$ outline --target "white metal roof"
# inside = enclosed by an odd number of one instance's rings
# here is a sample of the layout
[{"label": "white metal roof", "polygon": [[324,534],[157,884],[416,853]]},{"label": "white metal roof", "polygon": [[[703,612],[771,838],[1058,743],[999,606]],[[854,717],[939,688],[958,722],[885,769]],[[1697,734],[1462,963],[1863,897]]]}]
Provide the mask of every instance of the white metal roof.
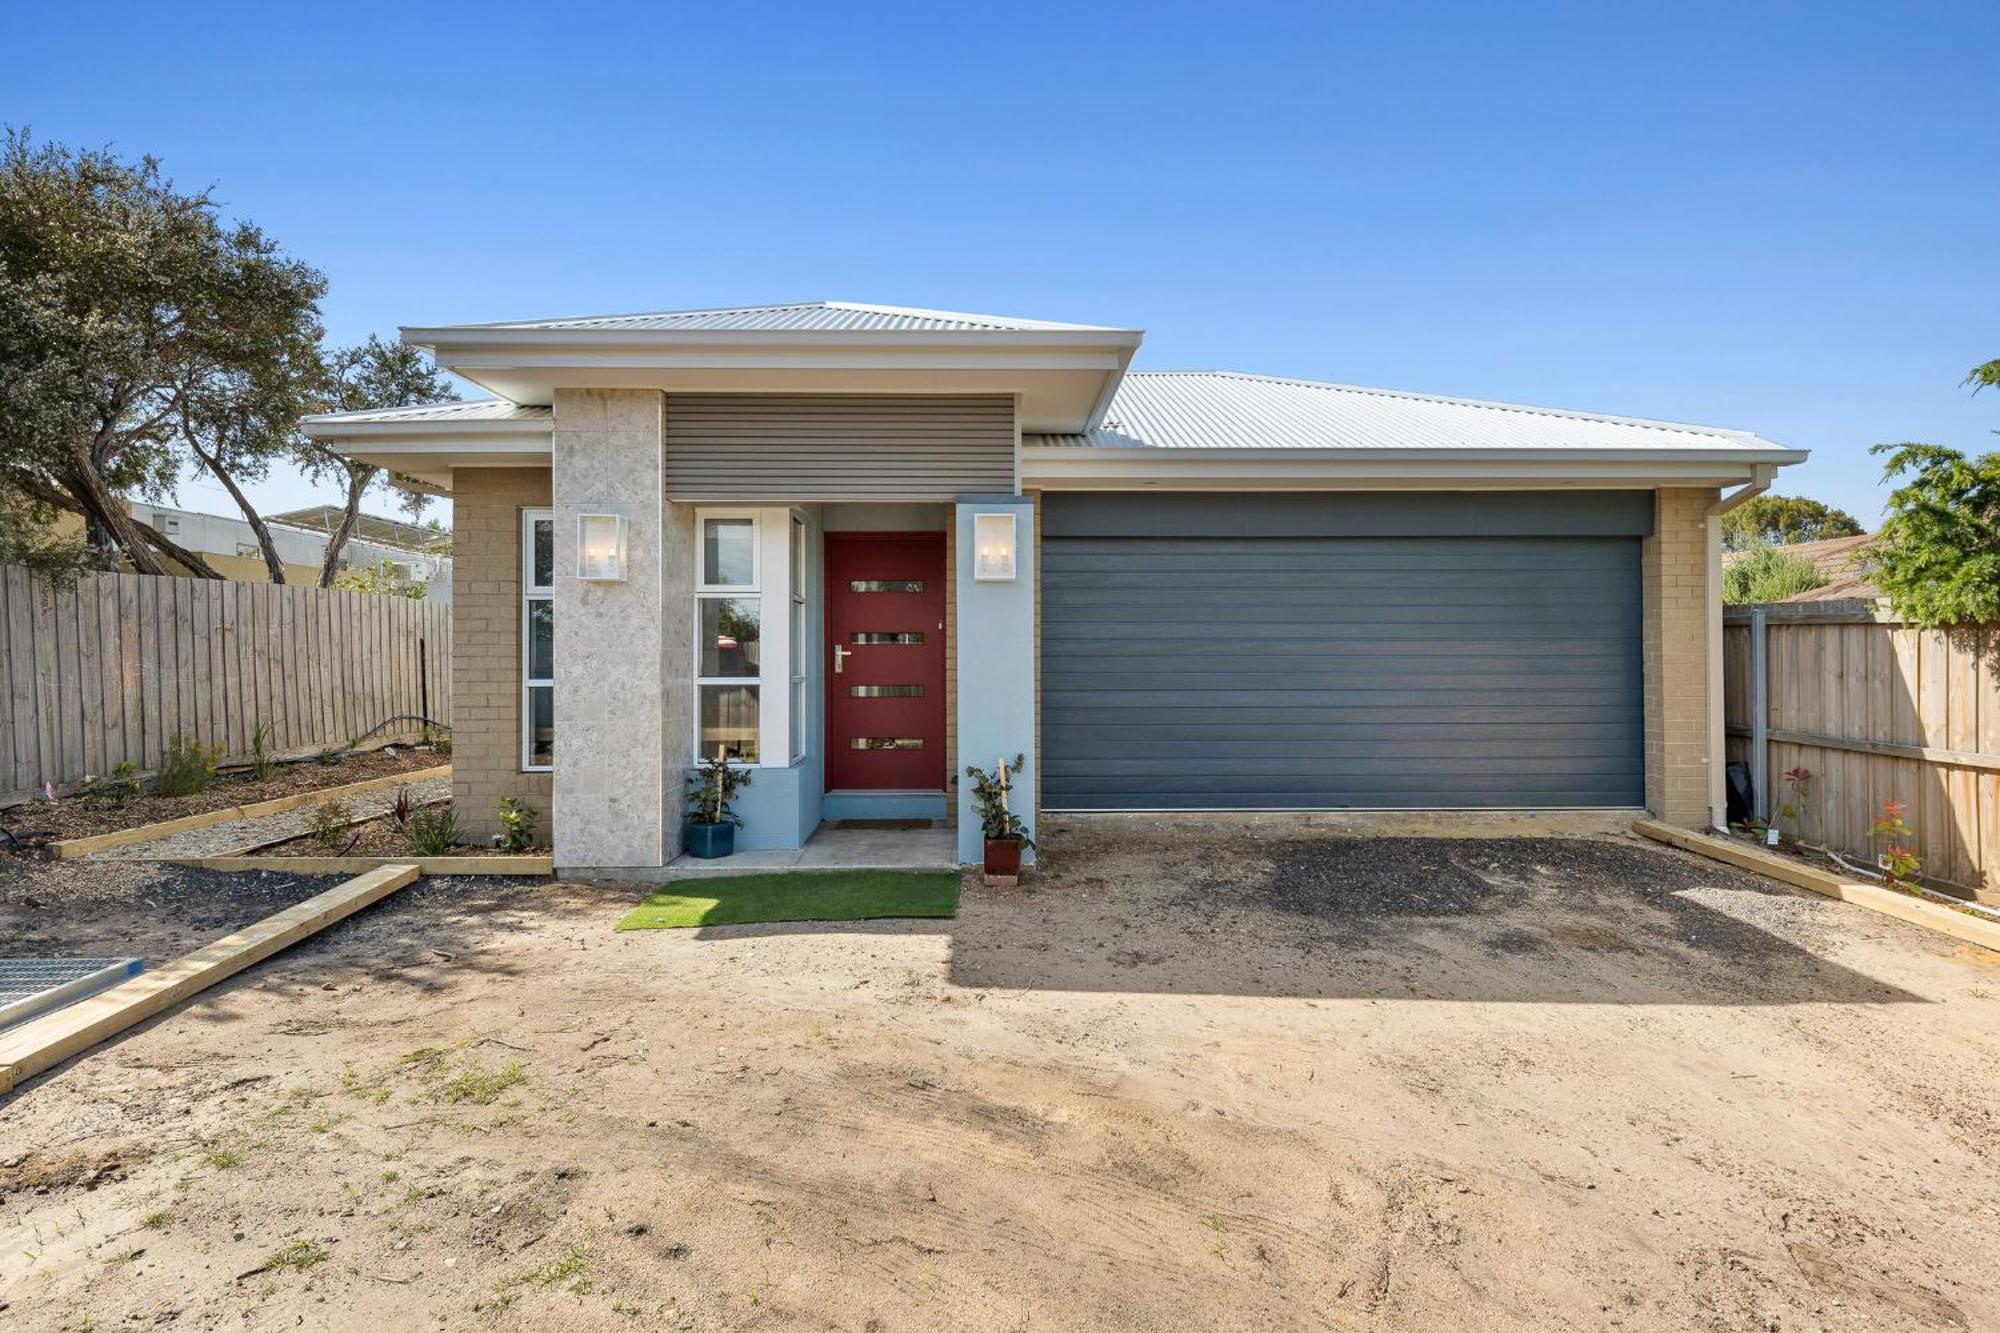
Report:
[{"label": "white metal roof", "polygon": [[551,407],[518,404],[499,398],[420,405],[407,407],[319,414],[303,418],[306,426],[398,425],[439,422],[551,421],[553,416]]},{"label": "white metal roof", "polygon": [[1024,446],[1050,448],[1226,450],[1524,450],[1741,451],[1746,454],[1792,453],[1747,431],[1403,392],[1224,371],[1128,371],[1097,428],[1086,433],[1024,435]]},{"label": "white metal roof", "polygon": [[953,332],[1110,331],[1098,326],[980,314],[839,301],[816,301],[757,306],[576,317],[449,326],[461,330],[676,332]]}]

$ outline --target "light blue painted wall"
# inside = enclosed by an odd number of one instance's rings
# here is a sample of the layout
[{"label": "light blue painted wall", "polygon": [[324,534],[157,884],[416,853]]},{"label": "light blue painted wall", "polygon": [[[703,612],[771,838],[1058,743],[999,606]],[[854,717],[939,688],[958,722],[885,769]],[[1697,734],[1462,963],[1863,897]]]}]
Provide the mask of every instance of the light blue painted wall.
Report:
[{"label": "light blue painted wall", "polygon": [[[1001,757],[1026,756],[1026,771],[1014,780],[1013,809],[1033,828],[1040,760],[1034,750],[1034,631],[1033,504],[1024,497],[962,497],[956,507],[957,706],[958,764],[989,768]],[[974,579],[973,531],[975,514],[1009,512],[1016,516],[1016,577],[1010,582],[980,582]],[[958,782],[958,851],[961,862],[976,863],[984,859],[980,823],[973,817],[970,782]]]}]

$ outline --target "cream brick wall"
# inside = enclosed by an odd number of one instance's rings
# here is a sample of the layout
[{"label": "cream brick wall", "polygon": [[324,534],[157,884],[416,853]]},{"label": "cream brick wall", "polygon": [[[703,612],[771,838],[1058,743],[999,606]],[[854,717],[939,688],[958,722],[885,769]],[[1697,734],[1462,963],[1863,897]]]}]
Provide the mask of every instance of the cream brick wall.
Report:
[{"label": "cream brick wall", "polygon": [[504,469],[457,469],[453,475],[454,527],[453,696],[453,800],[464,832],[482,840],[499,831],[495,808],[502,795],[515,794],[542,815],[538,838],[550,837],[551,774],[521,772],[520,537],[521,510],[551,504],[551,474],[548,468]]},{"label": "cream brick wall", "polygon": [[1655,532],[1642,547],[1645,789],[1648,810],[1665,822],[1696,829],[1709,821],[1708,643],[1711,630],[1707,559],[1708,526],[1704,511],[1718,498],[1714,489],[1676,488],[1656,492]]}]

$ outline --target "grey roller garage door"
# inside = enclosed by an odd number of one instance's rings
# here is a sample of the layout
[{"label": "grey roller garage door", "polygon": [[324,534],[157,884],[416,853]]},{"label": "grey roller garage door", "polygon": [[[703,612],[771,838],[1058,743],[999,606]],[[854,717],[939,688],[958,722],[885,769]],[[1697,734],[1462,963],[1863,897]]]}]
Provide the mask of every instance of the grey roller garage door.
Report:
[{"label": "grey roller garage door", "polygon": [[[1635,806],[1643,802],[1639,539],[1628,535],[1274,536],[1063,536],[1063,529],[1105,525],[1046,523],[1042,552],[1042,803],[1049,809]],[[1260,514],[1252,501],[1236,528],[1256,530]]]}]

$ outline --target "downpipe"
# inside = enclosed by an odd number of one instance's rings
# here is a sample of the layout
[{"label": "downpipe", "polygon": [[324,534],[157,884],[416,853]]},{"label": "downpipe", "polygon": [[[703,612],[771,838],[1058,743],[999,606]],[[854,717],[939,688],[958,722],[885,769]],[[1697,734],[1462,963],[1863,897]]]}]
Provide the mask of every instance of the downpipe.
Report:
[{"label": "downpipe", "polygon": [[1776,475],[1775,464],[1754,464],[1750,481],[1735,491],[1720,496],[1706,508],[1707,658],[1706,700],[1708,737],[1707,756],[1710,817],[1714,829],[1727,835],[1725,695],[1722,608],[1722,515],[1768,490]]}]

